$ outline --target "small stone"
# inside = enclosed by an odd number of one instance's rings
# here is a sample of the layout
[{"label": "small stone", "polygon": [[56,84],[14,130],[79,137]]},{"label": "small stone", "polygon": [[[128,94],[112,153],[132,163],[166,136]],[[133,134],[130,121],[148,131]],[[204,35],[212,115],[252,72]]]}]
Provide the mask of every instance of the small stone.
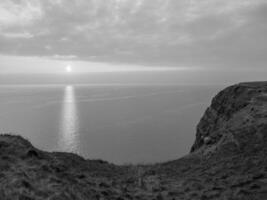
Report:
[{"label": "small stone", "polygon": [[211,139],[210,137],[204,137],[203,141],[204,139],[204,144],[208,145],[209,144],[210,144],[212,140]]}]

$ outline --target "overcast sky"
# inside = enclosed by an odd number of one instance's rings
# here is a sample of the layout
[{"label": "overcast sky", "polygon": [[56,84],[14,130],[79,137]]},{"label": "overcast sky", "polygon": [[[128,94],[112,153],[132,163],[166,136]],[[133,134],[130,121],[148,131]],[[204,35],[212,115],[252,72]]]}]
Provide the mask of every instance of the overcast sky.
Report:
[{"label": "overcast sky", "polygon": [[173,67],[180,70],[213,70],[224,71],[231,70],[235,71],[244,70],[266,71],[267,55],[267,0],[262,0],[0,0],[0,69],[2,73],[15,72],[57,72],[67,65],[72,65],[81,71],[113,68],[119,65],[118,70],[131,68],[142,69],[146,67],[157,70],[162,69],[169,70]]}]

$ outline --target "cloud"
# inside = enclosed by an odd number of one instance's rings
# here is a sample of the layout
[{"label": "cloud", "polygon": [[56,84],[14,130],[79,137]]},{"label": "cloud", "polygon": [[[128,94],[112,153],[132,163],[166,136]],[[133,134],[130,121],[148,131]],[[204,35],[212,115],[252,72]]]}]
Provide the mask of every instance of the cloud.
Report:
[{"label": "cloud", "polygon": [[27,32],[5,32],[0,35],[7,38],[7,39],[12,38],[10,39],[15,38],[32,38],[33,36],[33,35]]},{"label": "cloud", "polygon": [[102,62],[127,63],[149,65],[180,66],[227,67],[263,67],[267,60],[266,38],[267,30],[265,23],[267,15],[267,2],[263,0],[145,0],[75,0],[71,1],[55,0],[42,1],[38,0],[26,1],[28,0],[12,1],[2,0],[0,4],[0,53],[10,55],[47,56],[64,58]]},{"label": "cloud", "polygon": [[42,11],[40,6],[40,2],[36,0],[29,1],[25,0],[16,1],[14,0],[2,0],[0,4],[0,28],[2,29],[4,28],[17,26],[22,27],[30,24],[35,20],[39,19],[42,15]]}]

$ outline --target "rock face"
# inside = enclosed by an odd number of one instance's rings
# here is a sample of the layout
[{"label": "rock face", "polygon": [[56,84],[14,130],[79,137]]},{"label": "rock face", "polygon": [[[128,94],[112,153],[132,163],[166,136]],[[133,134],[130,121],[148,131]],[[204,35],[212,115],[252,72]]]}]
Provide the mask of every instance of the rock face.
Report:
[{"label": "rock face", "polygon": [[258,82],[256,83],[243,83],[231,86],[222,91],[213,99],[210,107],[206,111],[197,127],[196,140],[190,152],[193,152],[201,150],[205,152],[219,148],[223,145],[231,142],[241,150],[252,145],[257,146],[263,145],[266,138],[267,124],[267,82]]},{"label": "rock face", "polygon": [[267,82],[258,82],[256,83],[242,83],[227,88],[221,92],[212,100],[212,104],[205,113],[197,127],[196,139],[191,149],[191,153],[184,157],[174,161],[151,165],[118,166],[99,160],[87,160],[71,153],[55,153],[44,152],[33,147],[31,143],[19,136],[0,135],[0,200],[41,200],[45,199],[54,200],[153,200],[229,200],[267,200]]}]

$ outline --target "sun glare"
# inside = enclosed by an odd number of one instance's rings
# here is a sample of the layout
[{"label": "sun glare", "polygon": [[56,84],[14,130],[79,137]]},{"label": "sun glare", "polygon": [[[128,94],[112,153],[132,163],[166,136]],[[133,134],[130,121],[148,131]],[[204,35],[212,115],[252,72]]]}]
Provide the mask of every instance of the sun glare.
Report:
[{"label": "sun glare", "polygon": [[72,68],[69,64],[65,69],[67,73],[68,73],[72,72]]}]

